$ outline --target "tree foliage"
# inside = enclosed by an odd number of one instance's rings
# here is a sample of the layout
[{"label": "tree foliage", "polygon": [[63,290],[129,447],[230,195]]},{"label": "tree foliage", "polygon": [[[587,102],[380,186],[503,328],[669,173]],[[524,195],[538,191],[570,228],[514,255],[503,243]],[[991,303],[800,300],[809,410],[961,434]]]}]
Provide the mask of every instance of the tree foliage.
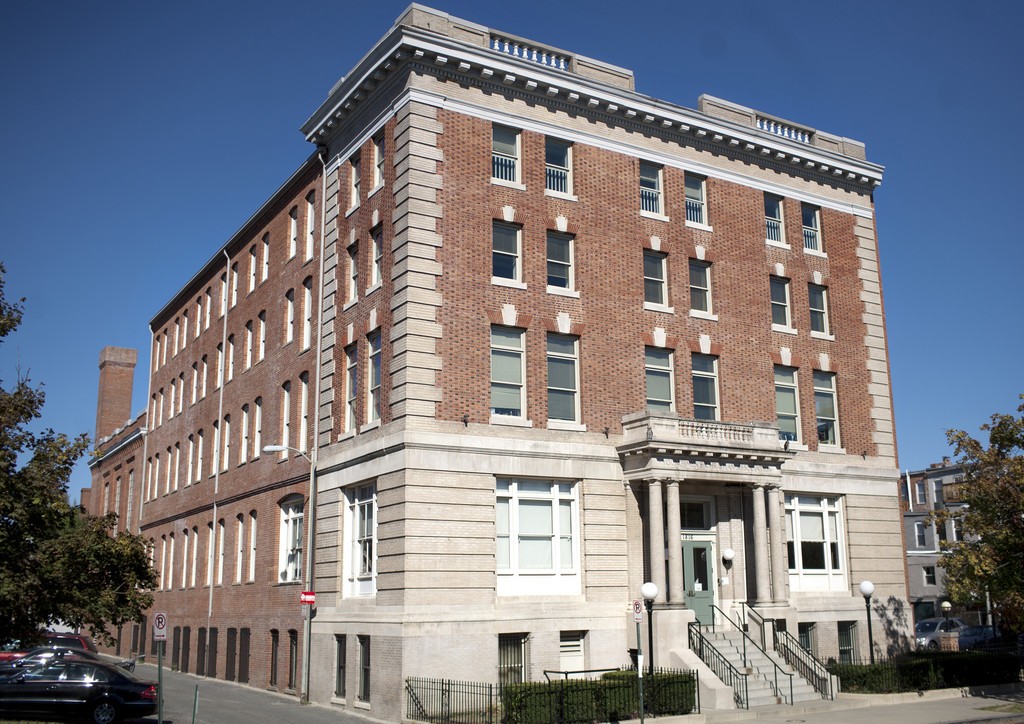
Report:
[{"label": "tree foliage", "polygon": [[[10,391],[0,384],[0,642],[16,639],[31,640],[43,628],[58,623],[77,628],[88,628],[94,637],[110,641],[105,628],[140,619],[153,600],[147,590],[155,586],[155,575],[150,565],[148,544],[141,536],[116,531],[116,515],[92,516],[68,503],[67,490],[73,466],[88,449],[89,441],[85,434],[72,438],[47,428],[37,433],[29,427],[40,417],[45,398],[42,388],[32,386],[27,375],[20,372]],[[0,263],[0,342],[21,325],[24,299],[9,303],[4,296],[4,267]]]},{"label": "tree foliage", "polygon": [[1024,403],[1017,408],[1020,415],[996,414],[979,429],[988,433],[988,446],[961,430],[949,430],[946,437],[954,447],[964,472],[962,495],[964,509],[957,514],[964,535],[943,554],[942,563],[946,571],[948,592],[956,602],[981,602],[987,591],[1003,622],[1015,630],[1024,632]]}]

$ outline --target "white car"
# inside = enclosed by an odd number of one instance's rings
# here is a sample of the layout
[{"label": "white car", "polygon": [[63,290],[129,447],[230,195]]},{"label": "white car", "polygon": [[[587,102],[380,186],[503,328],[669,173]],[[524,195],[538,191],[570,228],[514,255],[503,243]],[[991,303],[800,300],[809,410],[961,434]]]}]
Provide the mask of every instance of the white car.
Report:
[{"label": "white car", "polygon": [[939,636],[943,633],[957,633],[969,625],[960,618],[930,618],[918,621],[915,627],[916,648],[939,649]]}]

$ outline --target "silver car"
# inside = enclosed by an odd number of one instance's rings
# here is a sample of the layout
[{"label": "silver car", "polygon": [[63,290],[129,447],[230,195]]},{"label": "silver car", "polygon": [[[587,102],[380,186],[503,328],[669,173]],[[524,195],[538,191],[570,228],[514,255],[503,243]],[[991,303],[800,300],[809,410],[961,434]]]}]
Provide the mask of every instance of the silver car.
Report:
[{"label": "silver car", "polygon": [[939,639],[942,633],[957,633],[969,625],[960,618],[930,618],[918,621],[915,627],[916,648],[922,649],[926,648],[935,650],[939,648]]}]

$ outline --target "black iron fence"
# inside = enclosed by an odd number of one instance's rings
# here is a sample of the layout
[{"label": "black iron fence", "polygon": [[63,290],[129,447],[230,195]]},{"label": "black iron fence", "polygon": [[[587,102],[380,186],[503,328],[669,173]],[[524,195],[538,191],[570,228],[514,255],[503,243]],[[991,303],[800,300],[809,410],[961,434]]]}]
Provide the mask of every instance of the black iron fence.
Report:
[{"label": "black iron fence", "polygon": [[887,658],[876,658],[874,665],[866,662],[846,663],[829,662],[828,671],[840,679],[840,691],[848,693],[891,693],[1020,682],[1022,662],[1016,649],[1011,648],[1004,650],[996,649],[984,651],[952,652],[915,651]]},{"label": "black iron fence", "polygon": [[[640,709],[637,673],[635,669],[610,671],[593,678],[557,678],[544,682],[526,682],[503,685],[412,677],[406,680],[407,719],[439,724],[578,724],[638,718]],[[697,671],[657,669],[654,674],[643,676],[643,699],[645,715],[650,717],[689,714],[699,712]],[[585,672],[558,672],[565,674]]]}]

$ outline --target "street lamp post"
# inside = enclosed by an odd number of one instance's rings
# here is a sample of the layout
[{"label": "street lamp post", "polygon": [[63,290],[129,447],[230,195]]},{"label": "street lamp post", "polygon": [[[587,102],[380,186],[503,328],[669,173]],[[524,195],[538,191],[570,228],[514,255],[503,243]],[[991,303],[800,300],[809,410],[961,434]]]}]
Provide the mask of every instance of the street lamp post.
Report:
[{"label": "street lamp post", "polygon": [[[263,452],[268,454],[288,451],[296,453],[310,463],[309,502],[309,521],[304,521],[306,527],[307,535],[304,577],[305,581],[305,591],[315,592],[313,576],[314,543],[317,496],[315,449],[312,458],[301,450],[285,445],[267,445],[263,447]],[[311,625],[313,604],[309,604],[303,623],[302,665],[301,674],[301,702],[306,705],[309,701],[309,691],[311,652]]]},{"label": "street lamp post", "polygon": [[653,603],[658,593],[658,588],[655,583],[648,581],[643,584],[640,591],[648,614],[648,638],[649,660],[648,671],[650,675],[654,675],[654,657],[653,634],[653,623],[652,619]]},{"label": "street lamp post", "polygon": [[875,662],[870,605],[871,598],[874,592],[875,588],[874,584],[869,580],[863,580],[859,586],[859,590],[865,601],[869,646],[870,663],[873,665]]}]

